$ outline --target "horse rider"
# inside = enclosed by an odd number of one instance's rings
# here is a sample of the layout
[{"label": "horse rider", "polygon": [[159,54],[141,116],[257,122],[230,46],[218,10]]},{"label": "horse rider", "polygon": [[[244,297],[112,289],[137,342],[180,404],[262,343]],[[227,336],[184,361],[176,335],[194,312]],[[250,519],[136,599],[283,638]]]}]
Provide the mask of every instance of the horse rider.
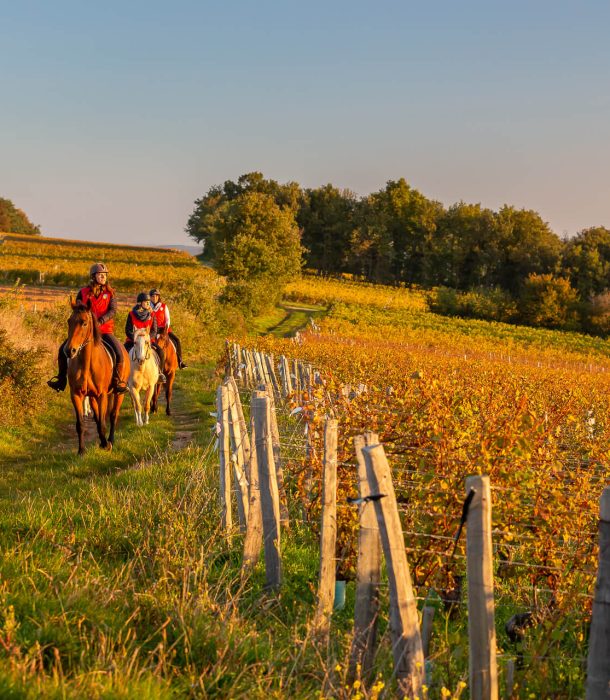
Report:
[{"label": "horse rider", "polygon": [[158,355],[160,363],[159,372],[159,383],[166,383],[166,378],[163,373],[163,369],[165,362],[165,355],[163,349],[156,343],[157,329],[157,322],[151,308],[151,303],[150,294],[143,292],[137,295],[137,302],[128,315],[126,320],[125,331],[127,337],[125,343],[125,348],[129,352],[134,345],[134,334],[137,329],[144,328],[148,329],[151,339],[151,343]]},{"label": "horse rider", "polygon": [[[123,356],[120,342],[114,335],[114,318],[116,314],[117,302],[114,290],[108,283],[108,269],[102,261],[91,266],[89,284],[79,290],[76,300],[84,305],[91,301],[91,310],[98,322],[103,341],[112,352],[115,360],[112,382],[111,386],[118,395],[127,391],[127,385],[121,378],[123,363]],[[58,357],[58,374],[46,383],[53,389],[59,392],[65,389],[67,382],[68,359],[65,353],[65,340],[59,348]]]},{"label": "horse rider", "polygon": [[178,365],[181,370],[188,366],[182,361],[182,354],[181,343],[178,337],[171,331],[170,324],[170,312],[166,303],[161,300],[160,291],[154,287],[149,293],[151,299],[152,311],[155,316],[157,323],[157,330],[159,335],[167,326],[169,338],[173,341],[176,351],[178,361]]}]

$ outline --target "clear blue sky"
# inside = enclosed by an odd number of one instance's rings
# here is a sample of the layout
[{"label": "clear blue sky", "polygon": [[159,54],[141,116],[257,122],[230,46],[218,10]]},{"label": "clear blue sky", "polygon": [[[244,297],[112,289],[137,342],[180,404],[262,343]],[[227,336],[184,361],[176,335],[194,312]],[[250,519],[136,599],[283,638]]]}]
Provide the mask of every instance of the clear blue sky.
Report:
[{"label": "clear blue sky", "polygon": [[505,203],[537,210],[558,234],[572,234],[586,226],[610,224],[610,2],[521,1],[350,1],[235,0],[231,2],[133,0],[16,2],[0,1],[0,195],[12,199],[48,235],[140,243],[189,243],[183,230],[196,198],[213,185],[255,169],[279,181],[295,180],[307,187],[330,183],[366,194],[401,176],[426,195],[448,204],[462,200],[496,208]]}]

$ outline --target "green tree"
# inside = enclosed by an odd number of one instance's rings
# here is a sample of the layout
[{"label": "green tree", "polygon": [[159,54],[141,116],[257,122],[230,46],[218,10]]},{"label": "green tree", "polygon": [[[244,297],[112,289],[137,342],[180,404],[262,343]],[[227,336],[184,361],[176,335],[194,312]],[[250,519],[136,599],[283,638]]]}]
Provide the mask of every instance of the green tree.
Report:
[{"label": "green tree", "polygon": [[241,175],[236,182],[228,180],[221,186],[216,185],[210,188],[206,194],[195,202],[195,208],[188,220],[185,230],[189,236],[199,242],[204,244],[204,256],[209,260],[215,260],[216,254],[214,247],[214,234],[218,213],[227,202],[233,201],[242,195],[248,193],[257,193],[271,196],[279,207],[290,209],[295,215],[302,203],[303,193],[298,183],[292,182],[280,184],[273,180],[266,179],[259,171]]},{"label": "green tree", "polygon": [[210,237],[215,255],[215,265],[219,273],[227,276],[225,299],[235,305],[239,305],[245,313],[255,314],[279,301],[283,287],[289,279],[300,272],[302,249],[300,242],[300,232],[291,207],[279,207],[272,195],[258,192],[247,191],[218,206],[210,226]]},{"label": "green tree", "polygon": [[305,190],[301,205],[297,214],[297,220],[302,229],[302,242],[306,252],[307,265],[325,273],[348,271],[349,252],[354,223],[354,216],[357,205],[356,195],[347,189],[342,191],[330,184],[323,187]]},{"label": "green tree", "polygon": [[593,296],[601,294],[610,287],[610,230],[603,227],[593,227],[581,231],[572,239],[566,242],[564,250],[563,266],[573,285],[578,291],[583,301],[588,300]]},{"label": "green tree", "polygon": [[559,268],[562,251],[562,243],[560,239],[535,211],[523,209],[519,210],[505,204],[496,215],[501,243],[499,254],[499,269],[500,273],[497,283],[514,294],[518,294],[526,279],[533,274],[555,274]]},{"label": "green tree", "polygon": [[29,235],[40,235],[40,228],[30,222],[26,214],[21,210],[16,208],[12,201],[4,198],[0,198],[0,232],[7,233],[13,233]]},{"label": "green tree", "polygon": [[500,237],[494,212],[479,205],[460,202],[453,205],[439,217],[436,232],[431,246],[427,262],[430,269],[427,276],[433,283],[463,290],[478,287],[491,287],[497,285],[498,269],[500,258]]}]

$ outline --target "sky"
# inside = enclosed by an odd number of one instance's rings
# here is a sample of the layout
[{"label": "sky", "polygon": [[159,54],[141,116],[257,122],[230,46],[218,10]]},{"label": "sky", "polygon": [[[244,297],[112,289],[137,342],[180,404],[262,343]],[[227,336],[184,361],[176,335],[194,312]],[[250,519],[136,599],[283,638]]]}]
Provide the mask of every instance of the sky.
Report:
[{"label": "sky", "polygon": [[401,177],[428,197],[447,205],[464,200],[497,209],[505,203],[538,211],[558,235],[573,235],[582,228],[610,223],[610,2],[552,0],[475,1],[251,0],[207,1],[107,0],[103,2],[0,0],[0,197],[9,198],[50,236],[142,244],[193,244],[183,231],[196,199],[213,186],[255,170],[280,182],[295,181],[308,188],[330,183],[364,196]]}]

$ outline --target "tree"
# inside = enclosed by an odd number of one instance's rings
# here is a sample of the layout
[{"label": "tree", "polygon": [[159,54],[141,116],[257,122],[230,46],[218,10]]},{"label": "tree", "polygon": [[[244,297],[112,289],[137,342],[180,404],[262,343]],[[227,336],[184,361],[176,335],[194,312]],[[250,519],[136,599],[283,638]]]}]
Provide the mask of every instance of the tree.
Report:
[{"label": "tree", "polygon": [[428,263],[430,267],[428,277],[433,279],[433,283],[464,290],[477,287],[492,287],[497,284],[498,268],[500,257],[500,237],[494,213],[478,204],[459,203],[453,205],[439,217],[435,236],[432,243]]},{"label": "tree", "polygon": [[346,271],[348,268],[349,252],[351,237],[354,226],[354,216],[357,204],[357,197],[349,190],[340,190],[330,184],[318,188],[305,190],[301,205],[297,214],[297,221],[302,229],[302,242],[306,252],[307,265],[325,273]]},{"label": "tree", "polygon": [[30,222],[25,213],[21,210],[16,208],[12,201],[4,198],[0,198],[0,232],[7,233],[13,233],[29,235],[40,235],[40,228]]},{"label": "tree", "polygon": [[572,239],[566,242],[564,251],[563,266],[573,285],[578,291],[582,300],[586,301],[610,288],[610,230],[603,227],[593,227],[581,231]]},{"label": "tree", "polygon": [[289,279],[300,272],[302,249],[300,242],[300,232],[291,207],[279,207],[272,195],[253,191],[246,191],[220,205],[209,222],[209,235],[215,255],[215,265],[219,273],[227,276],[227,285],[224,296],[230,303],[241,306],[244,312],[254,314],[278,302],[281,297],[283,287]]},{"label": "tree", "polygon": [[521,321],[529,325],[568,330],[575,330],[579,328],[578,300],[578,293],[571,287],[569,279],[555,277],[549,274],[539,275],[534,273],[527,277],[523,285],[519,305]]},{"label": "tree", "polygon": [[241,175],[236,182],[228,180],[221,186],[216,185],[210,188],[203,197],[195,201],[195,208],[188,220],[185,230],[188,235],[204,245],[204,254],[207,259],[214,260],[216,256],[214,245],[213,234],[216,224],[216,216],[225,204],[234,200],[246,193],[257,193],[271,196],[279,207],[287,208],[296,214],[301,204],[303,193],[298,183],[290,182],[282,185],[273,180],[267,180],[259,171]]},{"label": "tree", "polygon": [[500,274],[497,283],[514,294],[518,294],[526,280],[531,274],[554,274],[558,271],[562,252],[562,242],[535,210],[519,210],[505,204],[496,215],[500,235],[501,247],[499,252]]}]

